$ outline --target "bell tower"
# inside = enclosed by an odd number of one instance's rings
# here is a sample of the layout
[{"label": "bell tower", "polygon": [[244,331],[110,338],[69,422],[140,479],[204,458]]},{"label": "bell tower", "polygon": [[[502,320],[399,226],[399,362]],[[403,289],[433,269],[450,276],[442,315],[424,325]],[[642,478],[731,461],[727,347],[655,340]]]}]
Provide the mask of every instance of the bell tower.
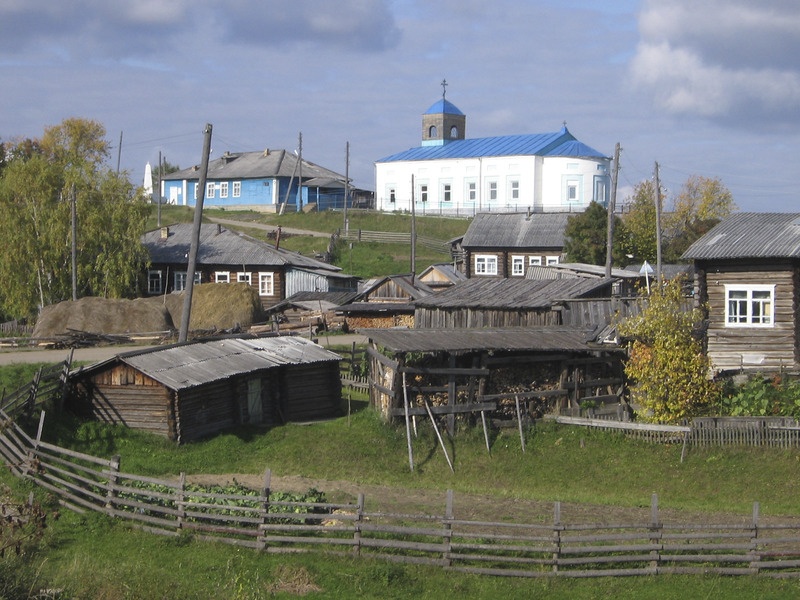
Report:
[{"label": "bell tower", "polygon": [[422,146],[430,146],[443,145],[453,141],[465,139],[465,128],[466,116],[454,105],[446,99],[446,91],[447,83],[444,78],[441,84],[443,89],[442,98],[438,100],[423,114],[422,123]]}]

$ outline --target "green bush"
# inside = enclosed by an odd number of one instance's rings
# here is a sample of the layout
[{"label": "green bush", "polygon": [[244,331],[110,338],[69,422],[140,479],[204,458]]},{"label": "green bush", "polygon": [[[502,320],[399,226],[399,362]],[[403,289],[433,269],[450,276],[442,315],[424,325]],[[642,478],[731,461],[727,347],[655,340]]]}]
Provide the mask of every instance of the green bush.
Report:
[{"label": "green bush", "polygon": [[800,381],[779,376],[770,378],[760,374],[751,376],[745,383],[737,386],[727,381],[720,403],[719,412],[724,415],[735,416],[779,416],[796,417],[800,416]]}]

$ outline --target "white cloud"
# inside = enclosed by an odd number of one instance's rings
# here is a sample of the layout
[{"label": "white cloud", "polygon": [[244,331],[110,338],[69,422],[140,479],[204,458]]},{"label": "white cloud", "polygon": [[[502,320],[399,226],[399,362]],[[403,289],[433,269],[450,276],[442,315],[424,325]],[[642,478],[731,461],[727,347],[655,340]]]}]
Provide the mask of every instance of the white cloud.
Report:
[{"label": "white cloud", "polygon": [[709,0],[701,3],[691,0],[660,0],[646,3],[639,17],[640,42],[631,66],[632,81],[651,93],[657,106],[672,114],[704,117],[750,127],[758,127],[765,122],[784,125],[795,123],[800,113],[800,4],[783,0],[762,0],[756,3],[748,0]]}]

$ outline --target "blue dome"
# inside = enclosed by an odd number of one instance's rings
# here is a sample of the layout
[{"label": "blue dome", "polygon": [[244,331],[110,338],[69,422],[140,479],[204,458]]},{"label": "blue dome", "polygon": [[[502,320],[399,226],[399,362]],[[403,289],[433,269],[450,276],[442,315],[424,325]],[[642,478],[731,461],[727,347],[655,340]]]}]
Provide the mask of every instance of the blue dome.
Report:
[{"label": "blue dome", "polygon": [[455,105],[443,98],[436,101],[424,114],[445,114],[464,115]]}]

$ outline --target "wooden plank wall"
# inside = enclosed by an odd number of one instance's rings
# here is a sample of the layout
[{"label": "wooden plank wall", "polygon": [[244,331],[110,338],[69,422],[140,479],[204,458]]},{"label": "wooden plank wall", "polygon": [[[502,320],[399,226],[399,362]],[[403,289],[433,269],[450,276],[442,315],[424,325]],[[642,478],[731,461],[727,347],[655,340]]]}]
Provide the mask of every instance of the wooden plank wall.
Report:
[{"label": "wooden plank wall", "polygon": [[178,392],[175,402],[175,414],[177,441],[182,443],[201,438],[231,427],[237,423],[239,418],[235,384],[229,378]]},{"label": "wooden plank wall", "polygon": [[548,326],[561,324],[561,318],[559,312],[548,310],[519,310],[481,309],[463,308],[451,309],[429,308],[420,307],[415,310],[414,327],[420,329],[443,329],[456,328],[460,329],[471,328],[520,327]]},{"label": "wooden plank wall", "polygon": [[332,417],[338,413],[341,401],[341,385],[338,361],[327,362],[305,365],[293,365],[283,368],[283,383],[281,392],[284,417],[289,421],[300,421],[312,419]]},{"label": "wooden plank wall", "polygon": [[[788,265],[764,266],[755,271],[739,266],[730,266],[702,272],[701,277],[705,277],[709,315],[709,324],[707,334],[707,353],[716,371],[735,370],[752,370],[775,371],[783,369],[796,369],[798,365],[796,346],[798,342],[796,331],[797,326],[796,303],[797,275]],[[725,327],[725,284],[775,284],[774,327]]]}]

